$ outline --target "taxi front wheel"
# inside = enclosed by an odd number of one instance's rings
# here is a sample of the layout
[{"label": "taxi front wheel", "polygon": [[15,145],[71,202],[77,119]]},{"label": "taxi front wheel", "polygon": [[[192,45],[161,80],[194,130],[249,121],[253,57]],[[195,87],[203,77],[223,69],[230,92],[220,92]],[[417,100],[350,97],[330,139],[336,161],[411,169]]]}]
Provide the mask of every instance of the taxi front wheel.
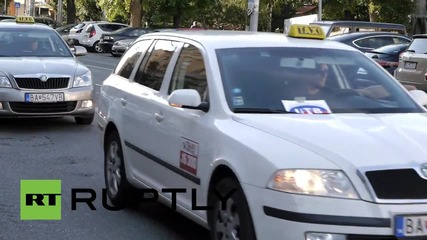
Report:
[{"label": "taxi front wheel", "polygon": [[233,239],[256,240],[255,232],[251,215],[250,213],[248,204],[242,189],[238,182],[232,178],[224,178],[216,184],[215,188],[221,196],[226,196],[233,191],[233,193],[223,206],[221,202],[213,193],[209,198],[209,205],[214,207],[213,211],[208,212],[210,228],[211,228],[210,237],[211,240],[229,239]]}]

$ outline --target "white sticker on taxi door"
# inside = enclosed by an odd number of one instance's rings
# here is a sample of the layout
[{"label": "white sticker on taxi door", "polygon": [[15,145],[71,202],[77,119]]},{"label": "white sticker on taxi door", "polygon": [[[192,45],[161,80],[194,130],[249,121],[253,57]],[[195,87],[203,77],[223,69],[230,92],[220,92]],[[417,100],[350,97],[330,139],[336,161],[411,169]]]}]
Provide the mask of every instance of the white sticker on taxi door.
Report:
[{"label": "white sticker on taxi door", "polygon": [[197,174],[198,154],[199,149],[199,145],[198,143],[183,137],[182,138],[182,146],[180,152],[180,168],[190,173],[195,175]]}]

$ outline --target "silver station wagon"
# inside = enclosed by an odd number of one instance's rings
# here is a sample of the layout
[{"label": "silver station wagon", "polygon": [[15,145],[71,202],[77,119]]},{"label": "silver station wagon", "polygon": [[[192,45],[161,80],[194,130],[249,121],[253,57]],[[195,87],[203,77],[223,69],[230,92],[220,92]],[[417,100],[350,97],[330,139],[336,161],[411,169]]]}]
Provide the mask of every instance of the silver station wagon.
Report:
[{"label": "silver station wagon", "polygon": [[74,117],[77,124],[91,124],[94,117],[93,94],[93,88],[91,72],[88,68],[77,61],[76,56],[81,56],[87,54],[86,48],[76,46],[73,50],[67,45],[56,31],[48,26],[35,23],[33,17],[17,17],[15,22],[8,22],[0,23],[0,118],[6,117],[10,118],[21,117],[53,117],[70,116]]}]

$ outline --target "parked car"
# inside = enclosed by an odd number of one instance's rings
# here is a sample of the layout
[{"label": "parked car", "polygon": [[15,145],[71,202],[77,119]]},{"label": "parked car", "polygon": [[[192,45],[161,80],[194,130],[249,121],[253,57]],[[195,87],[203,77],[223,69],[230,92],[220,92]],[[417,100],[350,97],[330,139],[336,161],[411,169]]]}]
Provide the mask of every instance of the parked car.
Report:
[{"label": "parked car", "polygon": [[124,24],[120,23],[108,22],[96,22],[94,23],[90,23],[88,24],[83,32],[82,38],[80,44],[85,47],[89,50],[94,50],[94,51],[99,53],[103,52],[103,50],[100,45],[100,40],[102,35],[116,31],[120,29],[129,27],[129,25]]},{"label": "parked car", "polygon": [[7,19],[13,19],[13,21],[16,17],[15,16],[7,15],[0,15],[0,21]]},{"label": "parked car", "polygon": [[366,31],[370,32],[374,31],[379,32],[392,32],[404,35],[407,35],[406,27],[402,24],[388,23],[373,22],[359,21],[315,21],[310,25],[317,25],[321,26],[327,37],[337,35],[356,32],[366,32]]},{"label": "parked car", "polygon": [[404,53],[402,53],[399,63],[399,65],[395,72],[395,78],[401,82],[406,83],[412,84],[416,85],[419,89],[427,91],[427,34],[413,35],[413,40]]},{"label": "parked car", "polygon": [[408,43],[406,44],[395,44],[389,45],[365,52],[365,55],[373,59],[379,63],[382,66],[390,73],[393,75],[396,69],[399,64],[399,58],[402,53],[406,50],[409,45]]},{"label": "parked car", "polygon": [[123,55],[135,41],[137,39],[122,39],[124,40],[115,41],[111,49],[111,53],[114,57]]},{"label": "parked car", "polygon": [[88,24],[96,22],[97,21],[84,21],[79,23],[70,30],[68,38],[69,43],[73,45],[80,45],[80,42],[83,35],[83,31]]},{"label": "parked car", "polygon": [[51,18],[47,17],[34,17],[36,23],[41,23],[49,26],[53,28],[56,28],[60,26],[60,24],[58,22]]},{"label": "parked car", "polygon": [[357,32],[355,33],[351,33],[334,36],[328,37],[327,39],[340,42],[351,46],[363,52],[370,51],[374,49],[393,44],[409,44],[412,40],[411,38],[401,34],[385,32]]},{"label": "parked car", "polygon": [[108,53],[112,53],[114,55],[111,50],[114,42],[119,40],[126,39],[136,39],[140,36],[149,32],[153,32],[153,30],[151,29],[146,28],[130,27],[126,27],[128,28],[123,28],[110,33],[106,33],[102,34],[100,40],[99,44],[103,51]]},{"label": "parked car", "polygon": [[69,33],[71,29],[75,26],[77,25],[75,24],[69,24],[65,25],[55,29],[61,36],[64,40],[64,41],[68,41]]}]

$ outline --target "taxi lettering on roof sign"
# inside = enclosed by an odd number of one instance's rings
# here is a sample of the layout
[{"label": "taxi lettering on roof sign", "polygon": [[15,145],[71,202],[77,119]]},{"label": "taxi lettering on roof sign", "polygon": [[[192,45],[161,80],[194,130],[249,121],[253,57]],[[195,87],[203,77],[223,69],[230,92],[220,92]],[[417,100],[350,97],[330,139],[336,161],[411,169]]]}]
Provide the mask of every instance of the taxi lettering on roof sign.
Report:
[{"label": "taxi lettering on roof sign", "polygon": [[17,16],[16,19],[16,23],[35,23],[35,21],[33,17],[29,16]]},{"label": "taxi lettering on roof sign", "polygon": [[300,38],[319,39],[325,39],[325,34],[323,30],[320,26],[313,25],[293,24],[295,25],[291,25],[288,35],[290,37]]}]

